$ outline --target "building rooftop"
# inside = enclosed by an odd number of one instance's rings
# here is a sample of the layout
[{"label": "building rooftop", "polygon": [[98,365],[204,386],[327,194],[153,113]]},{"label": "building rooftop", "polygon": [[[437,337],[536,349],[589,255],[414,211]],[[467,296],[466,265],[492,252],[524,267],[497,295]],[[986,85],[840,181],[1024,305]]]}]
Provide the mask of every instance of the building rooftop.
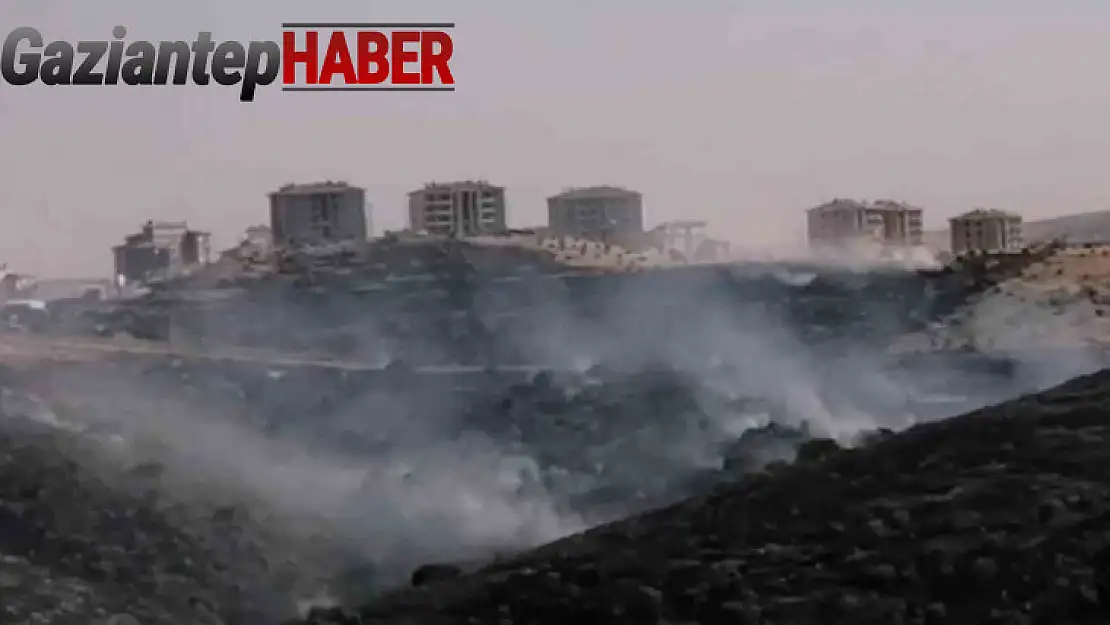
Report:
[{"label": "building rooftop", "polygon": [[460,180],[456,181],[436,182],[428,182],[422,187],[409,192],[408,195],[415,195],[430,190],[446,190],[460,188],[471,188],[494,189],[503,190],[503,187],[492,184],[486,180]]},{"label": "building rooftop", "polygon": [[862,209],[867,207],[866,203],[858,200],[839,198],[834,199],[814,207],[807,209],[807,212],[816,212],[832,210],[853,209]]},{"label": "building rooftop", "polygon": [[290,183],[281,187],[276,191],[270,193],[269,196],[280,195],[307,195],[331,192],[351,190],[362,190],[361,187],[354,186],[344,181],[328,181],[305,183]]},{"label": "building rooftop", "polygon": [[835,198],[832,200],[807,210],[807,212],[813,212],[839,210],[850,209],[857,210],[862,209],[867,210],[890,211],[919,211],[923,209],[904,202],[897,201],[889,199],[882,199],[871,201],[841,198]]},{"label": "building rooftop", "polygon": [[187,221],[157,221],[151,220],[146,222],[145,226],[157,230],[188,230],[188,225]]},{"label": "building rooftop", "polygon": [[871,203],[867,208],[871,210],[911,211],[923,209],[904,202],[888,199],[879,199]]},{"label": "building rooftop", "polygon": [[1022,217],[1019,214],[995,208],[977,208],[956,216],[949,219],[950,222],[955,221],[971,221],[992,218],[1019,219]]},{"label": "building rooftop", "polygon": [[607,185],[596,185],[598,186],[578,187],[567,189],[560,193],[553,196],[548,199],[581,199],[614,198],[641,197],[641,193],[624,188]]},{"label": "building rooftop", "polygon": [[118,250],[126,248],[134,249],[151,248],[161,248],[177,245],[182,238],[191,235],[200,239],[209,239],[212,233],[190,229],[186,221],[160,221],[148,220],[142,226],[139,232],[126,235],[122,244],[113,246],[112,250]]}]

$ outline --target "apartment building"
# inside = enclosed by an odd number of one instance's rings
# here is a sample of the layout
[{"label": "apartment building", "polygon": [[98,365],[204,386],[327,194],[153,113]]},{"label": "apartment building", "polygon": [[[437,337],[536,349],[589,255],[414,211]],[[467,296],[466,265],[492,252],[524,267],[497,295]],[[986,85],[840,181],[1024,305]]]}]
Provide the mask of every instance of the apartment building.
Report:
[{"label": "apartment building", "polygon": [[268,195],[270,206],[270,228],[273,246],[285,248],[296,248],[366,240],[368,236],[365,189],[343,182],[326,181],[306,184],[289,184]]},{"label": "apartment building", "polygon": [[595,240],[609,240],[642,233],[644,229],[644,221],[642,195],[638,192],[614,186],[592,186],[588,187],[573,188],[548,198],[548,226],[552,235]]},{"label": "apartment building", "polygon": [[923,227],[922,223],[923,209],[901,202],[890,200],[879,200],[870,202],[848,199],[836,199],[807,210],[807,232],[809,243],[819,245],[844,244],[862,240],[871,241],[893,246],[917,246],[922,244]]},{"label": "apartment building", "polygon": [[210,251],[210,233],[193,230],[184,222],[147,221],[138,232],[127,236],[123,244],[112,247],[116,280],[122,279],[128,283],[142,282],[153,277],[173,275],[188,267],[207,262]]},{"label": "apartment building", "polygon": [[479,181],[432,182],[419,189],[408,193],[409,212],[409,228],[414,231],[440,236],[466,237],[507,231],[507,208],[504,188],[480,180]]},{"label": "apartment building", "polygon": [[950,219],[950,233],[951,253],[957,255],[972,252],[997,252],[1018,251],[1024,248],[1023,223],[1020,215],[997,209],[976,209]]}]

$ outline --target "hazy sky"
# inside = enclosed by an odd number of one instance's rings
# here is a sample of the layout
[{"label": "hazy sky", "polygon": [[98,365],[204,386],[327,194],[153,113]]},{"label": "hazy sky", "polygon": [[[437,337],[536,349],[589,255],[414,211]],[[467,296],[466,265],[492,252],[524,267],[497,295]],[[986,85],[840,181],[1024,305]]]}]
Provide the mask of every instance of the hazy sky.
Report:
[{"label": "hazy sky", "polygon": [[367,187],[377,230],[403,226],[405,192],[431,179],[484,178],[508,187],[511,225],[535,225],[545,220],[545,197],[570,185],[619,184],[643,191],[649,224],[676,218],[708,218],[716,233],[733,241],[761,244],[798,238],[803,230],[802,209],[832,197],[894,197],[923,205],[930,228],[972,205],[997,205],[1038,217],[1110,207],[1110,78],[1110,3],[1104,1],[819,1],[633,0],[553,1],[488,0],[296,1],[3,0],[1,34],[23,24],[40,28],[48,40],[106,40],[117,23],[129,27],[128,39],[193,39],[199,30],[212,30],[216,40],[279,39],[281,21],[454,21],[456,93],[300,94],[263,87],[254,103],[239,103],[237,87],[0,87],[0,255],[12,268],[46,277],[110,275],[110,247],[146,219],[188,219],[191,225],[215,232],[218,247],[232,244],[244,227],[267,219],[265,193],[286,182],[341,178]]}]

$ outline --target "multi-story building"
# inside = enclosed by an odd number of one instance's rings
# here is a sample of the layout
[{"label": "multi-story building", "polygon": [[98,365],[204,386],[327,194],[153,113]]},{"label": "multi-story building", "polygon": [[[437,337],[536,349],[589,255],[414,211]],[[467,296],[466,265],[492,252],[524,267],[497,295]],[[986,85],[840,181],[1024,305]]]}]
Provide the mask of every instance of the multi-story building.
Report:
[{"label": "multi-story building", "polygon": [[654,244],[661,250],[666,251],[674,250],[680,252],[688,258],[693,258],[697,249],[708,239],[706,232],[708,222],[701,220],[677,220],[662,223],[653,228],[650,234]]},{"label": "multi-story building", "polygon": [[365,205],[365,189],[342,182],[326,181],[306,184],[289,184],[268,195],[270,204],[270,228],[274,246],[287,249],[367,240],[368,235]]},{"label": "multi-story building", "polygon": [[254,225],[245,229],[244,234],[244,241],[252,246],[265,249],[273,246],[273,235],[272,230],[269,226],[261,225]]},{"label": "multi-story building", "polygon": [[507,230],[507,211],[505,189],[485,181],[458,181],[452,182],[429,183],[420,189],[408,192],[409,212],[409,228],[414,231],[440,236],[464,237],[503,232]]},{"label": "multi-story building", "polygon": [[848,199],[835,199],[829,202],[807,210],[807,232],[810,243],[819,245],[848,243],[861,240],[878,242],[889,246],[921,246],[923,229],[922,222],[923,209],[891,200],[878,200],[870,203]]},{"label": "multi-story building", "polygon": [[1024,247],[1022,219],[1020,215],[997,209],[976,209],[950,219],[950,231],[951,253],[958,255],[974,251],[979,252],[996,252],[1019,251]]},{"label": "multi-story building", "polygon": [[158,274],[171,275],[191,266],[208,261],[210,233],[190,229],[186,222],[163,222],[147,221],[138,233],[127,236],[124,243],[113,248],[115,275],[127,282],[142,282]]},{"label": "multi-story building", "polygon": [[644,221],[642,195],[638,192],[611,186],[591,186],[593,187],[573,188],[548,198],[548,225],[552,235],[597,240],[604,240],[642,233],[644,229]]}]

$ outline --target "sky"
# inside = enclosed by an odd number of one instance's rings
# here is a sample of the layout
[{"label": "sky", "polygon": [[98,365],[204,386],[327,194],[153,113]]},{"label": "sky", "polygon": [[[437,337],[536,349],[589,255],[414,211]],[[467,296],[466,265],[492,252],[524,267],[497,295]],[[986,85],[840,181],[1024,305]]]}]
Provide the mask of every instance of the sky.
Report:
[{"label": "sky", "polygon": [[366,187],[376,231],[404,227],[406,192],[432,180],[485,179],[507,188],[510,226],[543,225],[546,197],[573,185],[615,184],[643,192],[648,225],[674,219],[708,219],[713,234],[752,248],[799,241],[804,233],[804,209],[835,197],[901,199],[924,207],[927,228],[944,228],[946,218],[975,206],[997,206],[1034,218],[1110,208],[1110,85],[1104,65],[1110,57],[1110,2],[1087,0],[1060,3],[1009,1],[621,0],[522,2],[518,0],[333,0],[317,3],[288,0],[196,0],[174,4],[139,0],[3,0],[0,35],[20,26],[37,26],[48,40],[107,40],[116,24],[128,27],[127,40],[192,39],[203,30],[220,40],[278,39],[284,21],[455,21],[453,70],[459,89],[449,93],[283,93],[276,85],[261,89],[254,103],[240,103],[235,86],[0,87],[0,261],[17,271],[45,278],[110,276],[112,247],[147,219],[180,220],[213,233],[216,249],[234,244],[245,227],[268,219],[266,193],[285,183],[332,179]]}]

